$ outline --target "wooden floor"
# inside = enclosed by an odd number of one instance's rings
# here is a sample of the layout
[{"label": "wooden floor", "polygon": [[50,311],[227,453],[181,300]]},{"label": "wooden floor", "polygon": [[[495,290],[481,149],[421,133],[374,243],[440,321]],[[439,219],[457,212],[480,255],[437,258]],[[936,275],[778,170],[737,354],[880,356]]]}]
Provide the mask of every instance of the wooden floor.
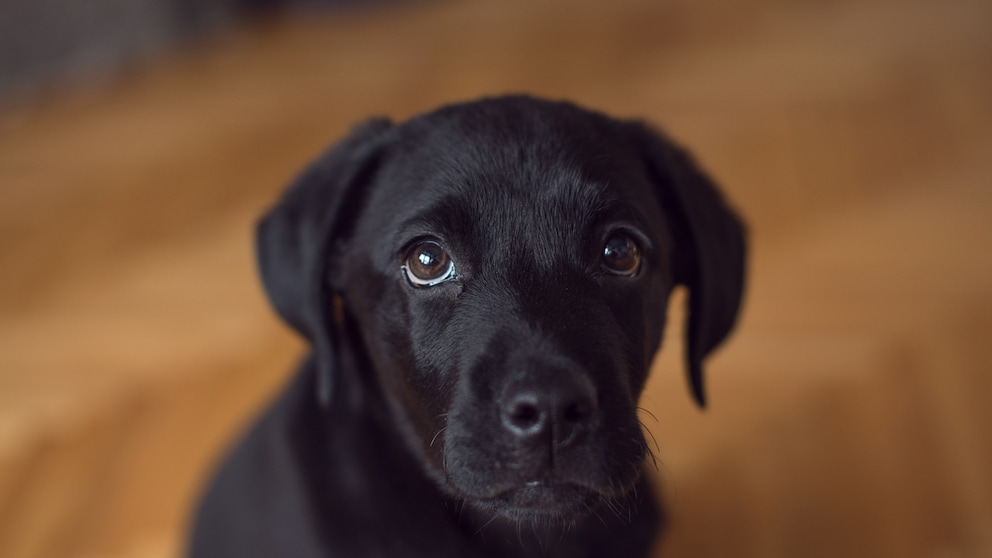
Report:
[{"label": "wooden floor", "polygon": [[616,114],[646,117],[685,142],[715,175],[752,225],[754,251],[746,312],[736,336],[710,363],[711,409],[701,414],[691,406],[682,378],[678,329],[673,329],[643,402],[658,419],[646,418],[662,461],[657,476],[673,522],[657,556],[811,557],[992,557],[992,5],[983,0],[748,0],[744,2],[479,1],[399,5],[370,12],[319,14],[228,30],[111,79],[13,101],[0,108],[0,557],[177,557],[189,508],[205,471],[230,438],[281,381],[302,346],[274,319],[261,296],[251,258],[251,222],[299,167],[355,121],[380,113],[399,119],[448,101],[513,90],[569,99]]}]

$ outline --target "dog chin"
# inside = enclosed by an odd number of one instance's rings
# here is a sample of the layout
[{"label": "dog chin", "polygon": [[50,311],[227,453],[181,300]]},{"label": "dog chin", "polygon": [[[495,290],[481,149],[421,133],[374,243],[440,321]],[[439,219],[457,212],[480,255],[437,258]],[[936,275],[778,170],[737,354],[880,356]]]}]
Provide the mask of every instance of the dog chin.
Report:
[{"label": "dog chin", "polygon": [[506,491],[494,498],[482,501],[477,504],[500,516],[517,523],[528,523],[543,526],[568,523],[582,518],[590,514],[602,498],[598,493],[586,487],[566,482],[544,481],[533,481]]}]

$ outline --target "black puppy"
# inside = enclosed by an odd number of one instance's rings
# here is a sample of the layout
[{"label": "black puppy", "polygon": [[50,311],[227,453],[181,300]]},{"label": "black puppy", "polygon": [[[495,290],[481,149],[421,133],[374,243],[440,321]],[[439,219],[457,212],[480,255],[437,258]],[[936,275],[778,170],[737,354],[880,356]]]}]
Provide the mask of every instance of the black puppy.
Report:
[{"label": "black puppy", "polygon": [[623,557],[647,555],[662,518],[641,472],[647,450],[635,409],[654,354],[660,345],[670,291],[678,283],[689,287],[687,361],[692,393],[703,404],[702,359],[729,334],[737,314],[743,287],[745,246],[742,226],[715,189],[684,153],[640,123],[616,120],[578,107],[520,96],[448,106],[398,125],[379,119],[362,124],[303,173],[258,226],[258,252],[264,287],[278,313],[310,341],[313,351],[285,391],[224,463],[199,509],[191,546],[193,558],[306,557]]}]

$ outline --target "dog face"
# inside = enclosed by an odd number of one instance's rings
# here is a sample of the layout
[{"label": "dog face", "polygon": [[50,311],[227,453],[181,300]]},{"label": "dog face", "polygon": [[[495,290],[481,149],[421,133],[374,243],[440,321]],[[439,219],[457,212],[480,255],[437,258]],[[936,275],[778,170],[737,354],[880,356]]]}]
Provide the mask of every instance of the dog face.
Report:
[{"label": "dog face", "polygon": [[[681,153],[639,124],[618,121],[565,104],[512,96],[450,106],[396,126],[377,120],[360,127],[303,175],[260,226],[259,245],[265,286],[282,316],[311,340],[321,370],[319,392],[326,404],[363,408],[381,400],[404,438],[443,492],[514,520],[541,521],[568,520],[593,509],[600,501],[621,498],[637,480],[646,450],[635,407],[662,336],[668,297],[677,282],[690,287],[689,362],[693,390],[702,403],[701,359],[727,334],[735,318],[743,281],[743,232],[711,186]],[[344,344],[357,354],[358,366],[344,366],[336,360]]]}]

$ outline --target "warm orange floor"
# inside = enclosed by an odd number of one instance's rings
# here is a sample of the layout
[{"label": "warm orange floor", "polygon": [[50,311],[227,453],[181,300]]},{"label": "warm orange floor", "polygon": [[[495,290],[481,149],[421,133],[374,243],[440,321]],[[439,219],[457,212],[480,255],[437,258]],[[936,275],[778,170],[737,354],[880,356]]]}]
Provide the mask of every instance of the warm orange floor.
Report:
[{"label": "warm orange floor", "polygon": [[401,118],[444,102],[510,90],[570,99],[620,115],[644,116],[691,146],[751,222],[754,250],[748,307],[738,333],[710,365],[711,410],[701,414],[691,407],[681,375],[678,331],[673,330],[643,403],[659,420],[647,419],[664,465],[658,473],[674,522],[658,556],[992,557],[992,101],[992,4],[980,0],[671,2],[489,1],[400,6],[377,12],[326,15],[231,30],[112,80],[16,101],[0,109],[0,557],[175,557],[182,545],[182,525],[205,469],[234,431],[284,377],[300,346],[269,313],[255,279],[250,246],[251,221],[301,165],[354,121],[379,113]]}]

